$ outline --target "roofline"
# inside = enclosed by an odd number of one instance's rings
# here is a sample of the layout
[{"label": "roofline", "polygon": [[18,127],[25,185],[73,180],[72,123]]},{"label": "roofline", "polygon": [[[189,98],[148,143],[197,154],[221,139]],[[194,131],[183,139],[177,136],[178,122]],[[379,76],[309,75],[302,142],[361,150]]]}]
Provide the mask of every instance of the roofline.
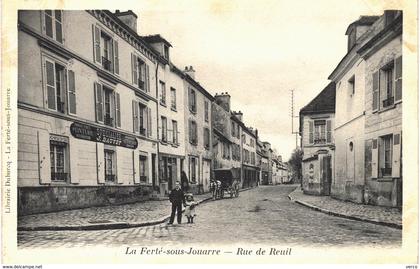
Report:
[{"label": "roofline", "polygon": [[208,91],[195,80],[189,76],[190,75],[184,73],[181,71],[183,73],[184,79],[198,89],[198,90],[212,101],[216,100],[215,99]]}]

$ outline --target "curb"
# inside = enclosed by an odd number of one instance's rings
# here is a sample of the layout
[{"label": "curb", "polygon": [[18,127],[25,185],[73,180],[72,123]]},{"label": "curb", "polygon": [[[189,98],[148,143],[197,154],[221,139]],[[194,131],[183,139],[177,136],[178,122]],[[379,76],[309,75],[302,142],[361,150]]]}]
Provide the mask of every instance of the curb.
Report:
[{"label": "curb", "polygon": [[[17,231],[70,231],[93,230],[102,230],[119,229],[123,229],[140,227],[151,226],[161,224],[166,222],[170,218],[170,214],[160,219],[151,221],[134,223],[124,222],[118,222],[102,224],[93,224],[74,226],[47,226],[25,227],[17,227]],[[207,197],[197,202],[197,205],[212,200],[212,197]],[[248,188],[246,189],[240,189],[239,192],[247,191],[253,188]],[[184,212],[185,208],[181,211]]]},{"label": "curb", "polygon": [[348,219],[353,220],[366,222],[370,223],[389,227],[398,229],[402,230],[402,225],[400,224],[381,221],[380,221],[369,219],[353,216],[343,214],[327,210],[313,205],[305,202],[294,199],[289,194],[288,197],[291,201],[298,204],[309,208],[313,210],[317,211],[330,215],[334,216]]}]

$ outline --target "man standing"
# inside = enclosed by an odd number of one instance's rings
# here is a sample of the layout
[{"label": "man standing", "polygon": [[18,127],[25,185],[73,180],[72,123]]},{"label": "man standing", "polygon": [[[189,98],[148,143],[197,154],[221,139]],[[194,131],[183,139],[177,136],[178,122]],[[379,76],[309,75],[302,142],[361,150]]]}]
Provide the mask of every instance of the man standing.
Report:
[{"label": "man standing", "polygon": [[180,183],[178,180],[175,184],[175,189],[172,190],[169,196],[169,199],[172,204],[172,210],[169,223],[167,224],[173,224],[173,223],[175,216],[175,211],[177,214],[177,221],[179,225],[181,223],[182,215],[182,206],[184,203],[184,207],[186,203],[184,193],[180,187]]}]

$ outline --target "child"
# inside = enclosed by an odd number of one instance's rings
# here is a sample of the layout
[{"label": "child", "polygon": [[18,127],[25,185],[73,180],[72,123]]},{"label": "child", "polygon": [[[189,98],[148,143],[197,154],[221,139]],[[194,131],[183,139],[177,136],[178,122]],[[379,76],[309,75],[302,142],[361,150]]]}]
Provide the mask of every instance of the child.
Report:
[{"label": "child", "polygon": [[196,215],[195,212],[195,208],[197,204],[197,203],[194,202],[194,200],[193,196],[191,193],[187,194],[186,195],[186,202],[185,213],[184,213],[187,218],[188,222],[186,223],[193,223],[193,220]]}]

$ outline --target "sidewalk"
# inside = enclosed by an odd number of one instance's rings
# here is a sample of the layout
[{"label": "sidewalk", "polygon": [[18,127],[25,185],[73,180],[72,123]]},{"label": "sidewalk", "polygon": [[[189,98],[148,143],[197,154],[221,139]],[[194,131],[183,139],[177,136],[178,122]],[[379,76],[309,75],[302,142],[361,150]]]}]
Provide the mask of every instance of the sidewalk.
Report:
[{"label": "sidewalk", "polygon": [[[22,216],[18,218],[18,231],[31,231],[54,230],[93,230],[116,229],[139,227],[160,224],[168,221],[171,211],[171,207],[168,198],[161,200],[153,200],[129,204],[111,206],[95,207],[47,213]],[[195,201],[199,204],[212,199],[211,193],[199,195],[194,195]],[[250,190],[249,189],[241,189],[240,192]]]},{"label": "sidewalk", "polygon": [[297,203],[318,211],[332,215],[355,220],[363,221],[395,228],[402,229],[402,214],[400,210],[396,208],[391,208],[353,203],[334,199],[329,196],[321,196],[305,195],[299,186],[293,192],[289,194],[289,199]]},{"label": "sidewalk", "polygon": [[[18,218],[18,231],[62,230],[91,230],[114,229],[128,228],[154,225],[164,223],[170,217],[171,207],[168,198],[161,200],[153,200],[129,204],[111,206],[93,207],[81,209],[70,210],[55,212],[22,216]],[[211,193],[194,196],[196,202],[201,203],[211,199]]]}]

